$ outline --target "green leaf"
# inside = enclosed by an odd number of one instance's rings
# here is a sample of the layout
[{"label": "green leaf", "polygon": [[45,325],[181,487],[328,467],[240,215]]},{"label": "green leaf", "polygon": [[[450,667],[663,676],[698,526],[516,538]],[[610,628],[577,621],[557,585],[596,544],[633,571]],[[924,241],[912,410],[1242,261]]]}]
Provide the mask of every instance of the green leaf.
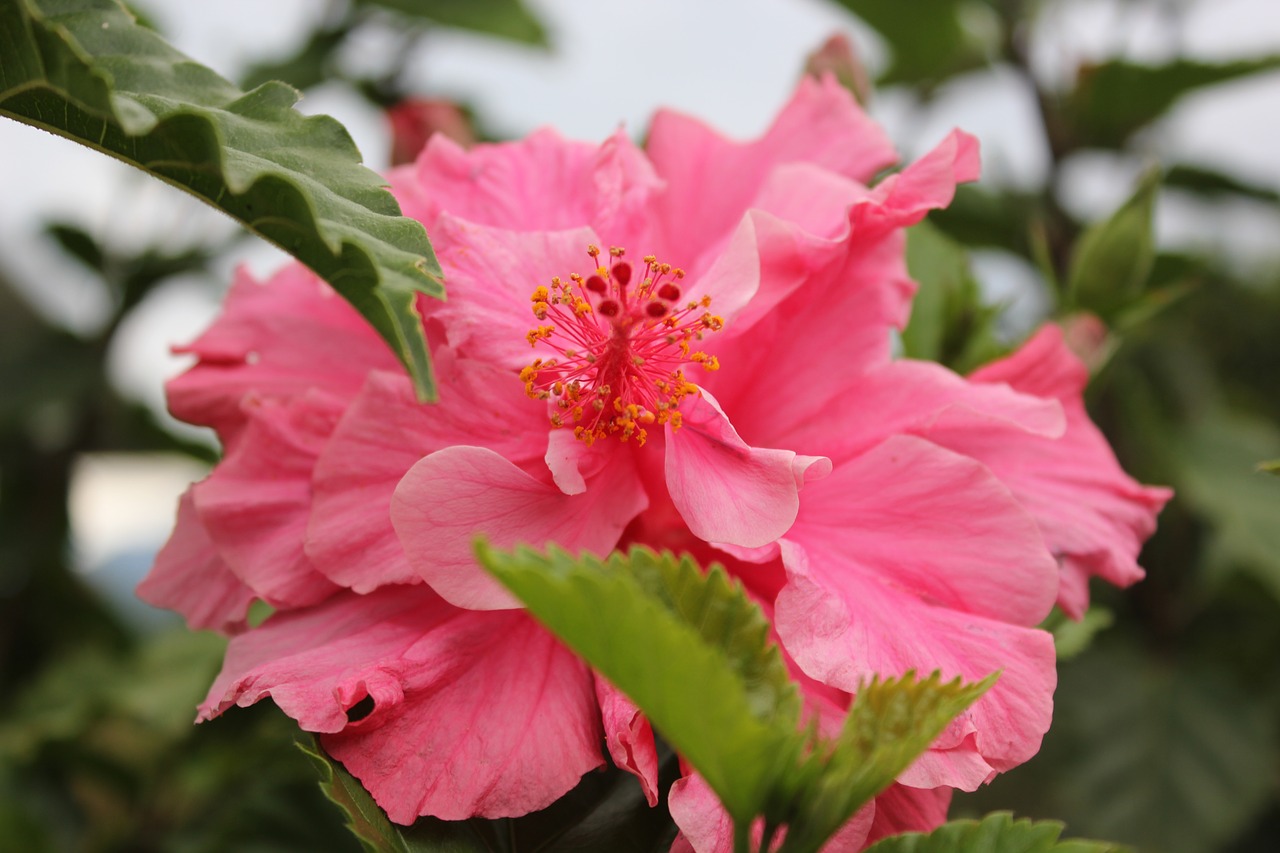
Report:
[{"label": "green leaf", "polygon": [[889,784],[953,719],[989,687],[995,676],[978,684],[942,683],[937,674],[919,682],[913,676],[863,685],[836,739],[821,738],[812,724],[801,729],[800,702],[760,609],[716,566],[704,575],[689,557],[679,559],[638,547],[603,561],[589,555],[574,556],[553,547],[545,555],[524,547],[505,554],[478,542],[477,557],[528,609],[590,664],[635,701],[666,740],[702,774],[733,819],[740,844],[753,819],[763,815],[767,834],[785,824],[789,829],[780,851],[800,853],[815,851],[863,804]]},{"label": "green leaf", "polygon": [[380,6],[446,26],[465,29],[535,45],[545,45],[547,41],[545,30],[538,19],[521,0],[357,0],[362,4]]},{"label": "green leaf", "polygon": [[1139,849],[1172,853],[1198,853],[1217,849],[1248,826],[1273,797],[1277,737],[1274,704],[1260,701],[1223,674],[1218,663],[1201,664],[1150,656],[1132,644],[1112,641],[1061,667],[1053,730],[1047,739],[1043,759],[1050,770],[1054,811],[1078,832],[1135,844]]},{"label": "green leaf", "polygon": [[1280,475],[1280,459],[1273,459],[1258,463],[1257,469],[1263,472]]},{"label": "green leaf", "polygon": [[1161,177],[1159,169],[1151,169],[1141,178],[1133,195],[1108,218],[1089,227],[1081,237],[1074,251],[1067,279],[1067,299],[1072,306],[1089,310],[1106,319],[1111,318],[1137,301],[1149,277],[1155,258],[1152,212]]},{"label": "green leaf", "polygon": [[821,744],[807,757],[801,772],[808,780],[793,795],[794,810],[780,821],[789,824],[789,831],[780,852],[816,851],[863,805],[892,782],[933,741],[946,725],[979,697],[996,679],[995,674],[973,685],[962,685],[958,679],[944,684],[936,672],[926,680],[916,681],[909,675],[901,679],[874,680],[859,690],[838,739],[829,744]]},{"label": "green leaf", "polygon": [[1000,356],[1005,351],[994,335],[999,309],[982,303],[980,289],[972,274],[966,251],[926,220],[908,230],[907,261],[910,276],[920,284],[912,306],[910,322],[902,334],[905,353],[909,357],[940,362],[962,373]]},{"label": "green leaf", "polygon": [[928,85],[939,83],[947,76],[984,65],[999,42],[1001,21],[985,4],[951,0],[913,0],[910,14],[903,14],[903,5],[895,0],[836,0],[839,4],[851,11],[884,37],[893,52],[892,63],[880,80],[885,83],[921,83]]},{"label": "green leaf", "polygon": [[[343,811],[349,830],[359,839],[366,853],[410,853],[409,847],[382,810],[359,782],[339,764],[329,757],[314,738],[297,741],[296,746],[313,761],[321,777],[320,786],[326,797]],[[441,846],[441,850],[466,849]]]},{"label": "green leaf", "polygon": [[1180,189],[1208,196],[1237,196],[1267,203],[1280,204],[1280,192],[1272,189],[1243,181],[1209,168],[1184,164],[1171,167],[1163,179],[1166,187]]},{"label": "green leaf", "polygon": [[1207,63],[1182,58],[1164,65],[1145,65],[1116,60],[1083,68],[1065,106],[1067,121],[1077,138],[1073,140],[1076,146],[1120,147],[1136,131],[1158,118],[1181,97],[1198,89],[1280,67],[1280,54],[1224,63]]},{"label": "green leaf", "polygon": [[1056,607],[1039,627],[1048,631],[1053,635],[1058,660],[1072,659],[1088,649],[1097,635],[1113,625],[1115,619],[1114,612],[1094,604],[1079,621],[1073,620]]},{"label": "green leaf", "polygon": [[640,706],[668,742],[701,772],[736,822],[748,821],[764,810],[773,780],[798,759],[803,743],[800,733],[800,701],[776,647],[770,644],[765,616],[717,566],[704,576],[688,556],[680,560],[639,548],[603,561],[586,554],[578,558],[556,548],[544,555],[525,547],[507,555],[479,543],[476,554],[485,567],[525,603],[530,612]]},{"label": "green leaf", "polygon": [[329,282],[365,316],[405,364],[424,400],[434,395],[428,351],[415,304],[418,294],[443,295],[440,269],[421,225],[403,216],[381,178],[363,166],[347,131],[328,116],[304,117],[292,108],[299,95],[285,84],[268,83],[246,94],[169,46],[153,32],[137,25],[130,13],[115,0],[0,0],[0,113],[87,145],[142,169],[201,198],[301,260]]},{"label": "green leaf", "polygon": [[1242,411],[1219,409],[1202,412],[1200,418],[1177,435],[1177,478],[1174,484],[1180,498],[1213,524],[1212,536],[1207,554],[1208,568],[1219,578],[1240,570],[1253,576],[1280,599],[1280,482],[1259,472],[1257,460],[1280,454],[1280,430],[1270,421]]},{"label": "green leaf", "polygon": [[992,813],[981,820],[961,820],[949,822],[929,833],[909,833],[882,840],[868,849],[868,853],[1122,853],[1126,848],[1106,842],[1058,840],[1064,827],[1061,823],[1050,821],[1033,822],[1027,819],[1015,820],[1009,812]]}]

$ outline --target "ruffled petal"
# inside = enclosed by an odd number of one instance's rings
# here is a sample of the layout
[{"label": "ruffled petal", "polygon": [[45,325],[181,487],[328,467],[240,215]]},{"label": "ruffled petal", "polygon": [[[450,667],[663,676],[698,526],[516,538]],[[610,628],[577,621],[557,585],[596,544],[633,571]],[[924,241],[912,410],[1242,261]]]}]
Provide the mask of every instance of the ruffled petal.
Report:
[{"label": "ruffled petal", "polygon": [[190,628],[235,633],[243,629],[250,604],[258,596],[235,575],[221,558],[196,514],[191,488],[180,498],[175,529],[159,553],[150,571],[136,589],[138,597],[154,606],[174,610],[182,614]]},{"label": "ruffled petal", "polygon": [[562,231],[517,232],[473,224],[445,213],[432,233],[432,241],[449,283],[449,299],[433,310],[432,317],[443,325],[450,345],[465,356],[517,371],[536,357],[525,334],[539,323],[531,311],[530,295],[538,285],[549,285],[553,277],[567,278],[572,273],[590,272],[595,266],[587,253],[588,246],[602,241],[588,228]]},{"label": "ruffled petal", "polygon": [[914,787],[948,786],[971,791],[997,774],[1030,759],[1037,751],[1051,720],[1056,658],[1051,636],[1044,632],[928,603],[866,572],[849,570],[832,579],[831,568],[841,556],[807,551],[784,540],[782,552],[792,579],[776,600],[776,627],[788,651],[812,678],[853,693],[871,676],[901,676],[911,669],[921,674],[940,670],[944,679],[959,677],[970,683],[1000,671],[996,684],[942,733],[931,749],[899,778]]},{"label": "ruffled petal", "polygon": [[1117,586],[1127,586],[1144,577],[1136,559],[1142,545],[1155,529],[1156,516],[1172,494],[1169,489],[1142,486],[1123,472],[1107,442],[1089,418],[1081,399],[1087,379],[1086,369],[1066,347],[1057,326],[1046,326],[1017,352],[974,373],[971,379],[979,383],[1007,383],[1018,391],[1060,401],[1066,414],[1066,434],[1055,440],[1028,438],[1016,442],[1002,441],[989,431],[953,429],[935,434],[934,440],[984,462],[1011,490],[1038,521],[1048,547],[1063,561],[1059,603],[1067,613],[1078,619],[1088,607],[1088,578],[1096,575]]},{"label": "ruffled petal", "polygon": [[945,787],[927,789],[910,787],[896,782],[876,797],[874,819],[866,840],[867,846],[884,838],[908,832],[930,832],[946,821],[949,807],[952,799],[953,789]]},{"label": "ruffled petal", "polygon": [[226,446],[232,443],[246,421],[240,402],[250,391],[262,399],[291,399],[313,388],[346,399],[357,394],[369,369],[400,370],[396,357],[357,311],[306,268],[296,264],[285,267],[266,282],[258,282],[244,269],[238,270],[219,319],[195,341],[174,351],[196,355],[197,364],[167,384],[169,410],[182,421],[215,427]]},{"label": "ruffled petal", "polygon": [[250,399],[245,402],[246,424],[240,437],[208,478],[192,487],[195,509],[212,542],[233,573],[273,607],[286,608],[310,605],[332,594],[338,588],[317,571],[303,552],[311,503],[311,476],[318,456],[342,412],[342,402],[313,392],[288,401]]},{"label": "ruffled petal", "polygon": [[[671,848],[672,853],[733,853],[733,825],[730,817],[703,778],[695,773],[678,780],[672,787],[668,801],[671,814],[681,833]],[[865,847],[867,836],[873,821],[875,808],[873,804],[868,804],[847,821],[821,848],[821,853],[856,853]],[[759,819],[753,827],[753,846],[758,847],[762,839],[763,825]],[[784,830],[775,837],[774,848],[786,837]]]},{"label": "ruffled petal", "polygon": [[[232,705],[248,706],[268,696],[306,731],[321,732],[324,748],[362,782],[393,821],[407,825],[423,814],[450,820],[518,816],[548,805],[573,787],[584,773],[600,765],[600,727],[590,671],[525,614],[464,611],[453,608],[425,587],[386,587],[365,597],[345,592],[314,608],[279,615],[231,642],[223,668],[200,711],[200,720],[210,719]],[[351,709],[372,704],[370,712],[352,720]]]},{"label": "ruffled petal", "polygon": [[830,462],[822,457],[805,457],[788,450],[754,448],[743,442],[713,397],[705,392],[682,407],[683,426],[677,431],[667,426],[665,469],[670,496],[690,530],[703,541],[756,549],[777,539],[791,527],[799,509],[799,490],[806,481],[820,478],[830,471]]},{"label": "ruffled petal", "polygon": [[970,381],[935,363],[895,359],[843,380],[840,394],[822,400],[822,394],[815,395],[809,407],[779,412],[755,428],[765,441],[799,449],[820,448],[835,461],[850,459],[898,433],[909,433],[947,444],[934,437],[967,430],[998,437],[1000,443],[1011,443],[1034,437],[1052,440],[1062,436],[1067,421],[1057,400],[1018,392],[1002,382],[981,383]]},{"label": "ruffled petal", "polygon": [[614,764],[637,777],[650,807],[656,806],[659,800],[658,785],[658,761],[652,728],[648,719],[636,705],[598,673],[595,677],[595,688],[603,722],[606,745]]},{"label": "ruffled petal", "polygon": [[523,140],[465,149],[441,135],[434,136],[414,164],[392,171],[388,179],[405,215],[421,220],[433,238],[442,212],[477,224],[519,231],[554,231],[593,226],[617,243],[641,231],[640,221],[648,196],[662,184],[645,156],[620,130],[600,145],[565,140],[554,129],[541,129]]},{"label": "ruffled petal", "polygon": [[892,587],[932,605],[1023,625],[1037,625],[1051,610],[1057,587],[1057,565],[1043,544],[1034,520],[983,465],[917,437],[896,435],[865,454],[837,468],[829,478],[811,487],[798,520],[786,539],[805,549],[814,579],[835,592],[854,575]]},{"label": "ruffled petal", "polygon": [[552,485],[536,479],[496,453],[484,448],[459,446],[437,451],[415,464],[396,489],[391,506],[391,519],[412,567],[441,595],[457,606],[476,609],[519,608],[519,603],[474,561],[473,540],[484,535],[495,547],[508,548],[521,543],[539,548],[552,543],[566,550],[608,554],[626,526],[648,503],[629,456],[622,447],[579,495],[568,495]]},{"label": "ruffled petal", "polygon": [[409,380],[401,373],[371,372],[363,390],[346,411],[315,466],[311,512],[307,531],[306,552],[319,572],[339,584],[364,593],[386,583],[419,583],[420,577],[410,566],[391,523],[390,507],[395,488],[409,469],[426,455],[457,443],[485,447],[519,463],[536,457],[537,436],[548,427],[538,405],[527,398],[517,378],[508,371],[477,362],[453,358],[448,350],[440,349],[434,363],[441,399],[434,405],[419,404]]},{"label": "ruffled petal", "polygon": [[646,148],[659,174],[668,181],[668,189],[657,201],[655,217],[663,229],[661,250],[665,259],[692,269],[700,267],[699,259],[714,251],[740,219],[773,169],[786,163],[809,162],[863,183],[896,160],[896,154],[883,131],[863,113],[849,93],[829,77],[821,81],[806,79],[763,137],[749,143],[733,142],[694,118],[662,110],[653,119]]}]

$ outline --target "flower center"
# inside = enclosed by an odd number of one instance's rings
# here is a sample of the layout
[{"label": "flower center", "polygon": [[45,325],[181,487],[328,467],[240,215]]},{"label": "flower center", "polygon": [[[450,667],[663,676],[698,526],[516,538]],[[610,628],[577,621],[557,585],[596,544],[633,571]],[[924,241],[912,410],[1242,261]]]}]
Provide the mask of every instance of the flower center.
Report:
[{"label": "flower center", "polygon": [[711,372],[719,368],[718,358],[693,348],[690,343],[723,328],[723,319],[708,312],[711,297],[681,303],[683,271],[648,255],[638,283],[622,248],[610,248],[608,263],[601,263],[599,248],[589,245],[587,252],[596,268],[588,278],[572,273],[567,282],[557,277],[531,293],[532,311],[541,324],[527,332],[529,344],[550,348],[556,355],[535,359],[519,373],[527,394],[534,399],[555,401],[550,419],[553,427],[572,427],[576,437],[588,445],[610,434],[645,443],[648,425],[670,423],[674,429],[681,425],[680,400],[699,391],[685,376],[684,367],[692,362]]}]

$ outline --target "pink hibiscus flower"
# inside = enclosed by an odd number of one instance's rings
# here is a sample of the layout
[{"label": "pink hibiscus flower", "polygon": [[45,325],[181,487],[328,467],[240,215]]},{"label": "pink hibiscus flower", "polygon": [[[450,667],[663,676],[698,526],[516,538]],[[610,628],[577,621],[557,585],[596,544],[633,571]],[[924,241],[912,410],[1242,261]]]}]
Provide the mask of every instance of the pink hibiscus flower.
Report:
[{"label": "pink hibiscus flower", "polygon": [[[976,143],[958,131],[906,170],[867,186],[897,156],[842,88],[807,80],[761,139],[733,143],[688,117],[660,112],[642,152],[620,133],[594,147],[543,130],[520,142],[465,150],[440,136],[390,179],[405,212],[426,224],[448,278],[448,302],[420,302],[435,360],[441,402],[419,406],[399,365],[357,314],[306,271],[291,266],[263,285],[241,273],[219,321],[188,348],[198,363],[168,386],[173,413],[219,431],[225,459],[181,500],[176,531],[138,592],[149,601],[181,611],[191,624],[235,635],[200,719],[269,696],[364,783],[393,820],[515,816],[549,805],[604,760],[600,745],[658,801],[653,733],[635,707],[533,622],[471,558],[474,537],[603,553],[635,542],[724,562],[765,608],[815,715],[837,722],[862,679],[912,670],[976,679],[1002,669],[1001,679],[890,789],[851,820],[828,849],[853,851],[888,833],[937,825],[955,788],[970,789],[1034,755],[1049,723],[1056,668],[1051,638],[1034,628],[1057,600],[1074,615],[1086,607],[1089,575],[1124,585],[1141,575],[1133,559],[1167,493],[1139,486],[1124,475],[1080,405],[1083,371],[1051,330],[1008,359],[964,379],[937,365],[891,359],[890,332],[905,323],[913,288],[904,268],[902,232],[978,175]],[[690,774],[669,795],[683,849],[726,850],[728,825],[706,785]],[[247,629],[244,617],[255,598],[278,610],[263,626]]]}]

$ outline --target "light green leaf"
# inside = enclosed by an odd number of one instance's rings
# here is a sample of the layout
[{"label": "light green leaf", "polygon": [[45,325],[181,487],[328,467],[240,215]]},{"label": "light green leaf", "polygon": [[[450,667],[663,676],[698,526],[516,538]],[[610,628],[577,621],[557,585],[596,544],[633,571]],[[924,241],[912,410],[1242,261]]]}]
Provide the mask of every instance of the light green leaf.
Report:
[{"label": "light green leaf", "polygon": [[1072,140],[1077,147],[1097,146],[1116,147],[1123,145],[1130,135],[1165,113],[1179,98],[1198,89],[1257,73],[1280,68],[1280,54],[1224,63],[1206,63],[1189,59],[1179,59],[1164,65],[1142,65],[1118,60],[1087,67],[1082,70],[1066,105],[1067,121],[1077,138]]},{"label": "light green leaf", "polygon": [[1280,459],[1273,459],[1258,463],[1257,469],[1263,472],[1280,475]]},{"label": "light green leaf", "polygon": [[525,548],[504,554],[479,543],[476,554],[485,567],[525,603],[531,613],[638,704],[662,736],[700,772],[734,820],[740,844],[753,819],[762,815],[768,832],[786,824],[785,853],[811,853],[928,746],[944,726],[988,688],[995,676],[977,685],[943,684],[937,675],[919,682],[910,674],[899,680],[874,680],[861,688],[838,737],[822,738],[811,725],[801,729],[799,700],[760,610],[717,566],[704,574],[690,558],[677,559],[638,547],[603,561],[589,555],[575,557],[554,547],[544,554]]},{"label": "light green leaf", "polygon": [[476,553],[486,568],[526,604],[531,613],[638,704],[669,743],[699,770],[737,822],[746,822],[763,812],[774,780],[797,761],[802,747],[799,698],[776,648],[768,642],[768,625],[762,614],[718,567],[703,575],[689,557],[679,560],[640,548],[602,560],[586,555],[576,557],[556,548],[544,555],[524,547],[508,555],[479,544]]},{"label": "light green leaf", "polygon": [[1075,249],[1068,274],[1067,299],[1072,306],[1089,310],[1106,319],[1114,317],[1137,300],[1148,280],[1155,258],[1152,212],[1161,177],[1158,168],[1143,174],[1133,195],[1108,218],[1089,227],[1081,237]]},{"label": "light green leaf", "polygon": [[423,399],[434,395],[428,352],[415,303],[419,293],[442,297],[441,272],[421,224],[404,217],[379,176],[364,167],[347,131],[328,116],[304,117],[292,108],[299,95],[285,84],[269,83],[247,93],[172,48],[152,31],[138,26],[131,14],[115,0],[0,0],[0,114],[88,145],[142,169],[201,198],[301,260],[329,282],[367,318],[406,365]]},{"label": "light green leaf", "polygon": [[339,764],[329,757],[314,738],[296,741],[296,746],[314,762],[321,778],[320,786],[326,797],[343,811],[349,829],[361,843],[366,853],[410,853],[409,847],[385,814],[359,782]]},{"label": "light green leaf", "polygon": [[1058,660],[1069,660],[1079,655],[1089,647],[1097,635],[1111,626],[1115,620],[1114,614],[1106,608],[1093,605],[1078,622],[1065,615],[1060,609],[1055,608],[1040,627],[1052,634],[1057,654]]},{"label": "light green leaf", "polygon": [[840,734],[834,742],[822,743],[806,758],[801,774],[809,780],[793,795],[794,811],[782,819],[790,828],[780,853],[817,850],[864,804],[891,783],[933,741],[946,725],[985,692],[996,679],[995,674],[976,684],[963,685],[958,679],[944,684],[936,672],[926,680],[916,681],[910,674],[902,679],[874,680],[859,690]]},{"label": "light green leaf", "polygon": [[868,849],[868,853],[1123,853],[1127,848],[1105,842],[1071,840],[1059,841],[1064,824],[1052,821],[1033,822],[1026,819],[1015,820],[1010,813],[999,812],[987,816],[980,821],[970,820],[951,821],[929,833],[909,833],[882,840]]}]

